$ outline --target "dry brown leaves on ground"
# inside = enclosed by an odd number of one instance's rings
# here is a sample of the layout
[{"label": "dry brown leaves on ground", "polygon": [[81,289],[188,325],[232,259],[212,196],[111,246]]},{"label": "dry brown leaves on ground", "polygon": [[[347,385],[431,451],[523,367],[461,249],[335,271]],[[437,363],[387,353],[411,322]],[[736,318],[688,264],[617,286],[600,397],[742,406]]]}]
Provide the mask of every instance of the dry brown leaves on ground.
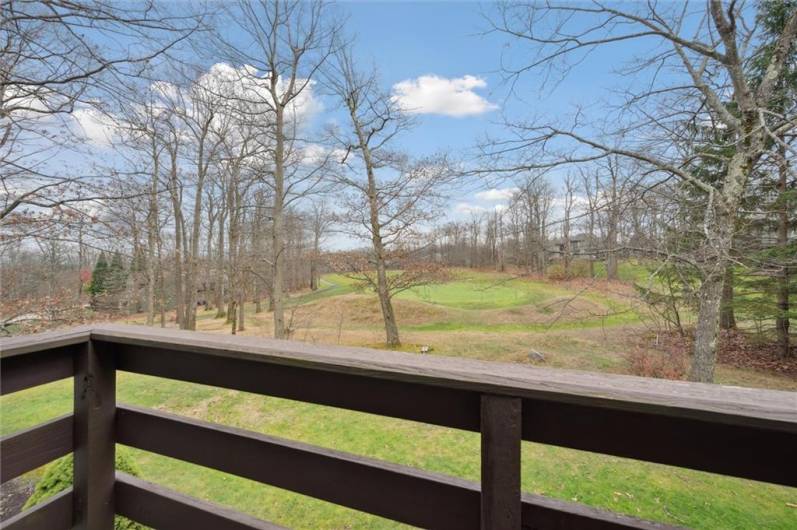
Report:
[{"label": "dry brown leaves on ground", "polygon": [[[778,352],[777,345],[773,341],[734,330],[722,330],[718,342],[718,363],[730,366],[797,377],[797,355],[793,354],[790,358],[782,358]],[[645,333],[640,339],[629,359],[634,370],[645,372],[656,372],[660,369],[666,373],[662,374],[634,373],[638,375],[671,378],[677,378],[678,368],[681,364],[681,359],[687,359],[692,349],[692,337],[690,332],[683,338],[676,332]],[[666,357],[657,361],[654,355],[651,359],[645,358],[645,353],[651,350]],[[796,353],[797,345],[792,345],[792,352]]]}]

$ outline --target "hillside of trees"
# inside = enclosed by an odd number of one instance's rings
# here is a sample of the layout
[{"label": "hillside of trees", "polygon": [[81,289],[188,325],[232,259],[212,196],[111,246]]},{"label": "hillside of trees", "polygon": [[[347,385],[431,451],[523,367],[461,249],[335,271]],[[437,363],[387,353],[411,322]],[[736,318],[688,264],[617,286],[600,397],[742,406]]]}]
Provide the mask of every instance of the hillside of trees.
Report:
[{"label": "hillside of trees", "polygon": [[[6,335],[144,312],[147,325],[195,329],[199,310],[225,317],[233,334],[244,329],[246,310],[273,312],[273,337],[287,338],[286,303],[294,293],[318,289],[321,274],[334,271],[364,283],[378,295],[388,347],[400,344],[400,326],[391,303],[395,293],[443,278],[448,267],[486,269],[558,281],[581,277],[593,282],[618,281],[618,263],[632,258],[648,264],[645,278],[635,278],[636,293],[670,329],[693,337],[690,380],[712,382],[718,330],[737,328],[775,343],[781,357],[797,356],[793,324],[797,306],[797,1],[763,0],[752,6],[711,0],[687,11],[676,4],[578,7],[500,3],[486,9],[484,29],[525,50],[518,64],[495,59],[507,82],[523,76],[564,78],[593,50],[620,40],[655,39],[657,52],[622,66],[618,75],[643,77],[611,112],[623,118],[585,125],[578,113],[553,121],[504,115],[503,136],[474,138],[472,151],[419,156],[401,149],[401,140],[419,125],[380,79],[370,57],[359,55],[340,6],[318,1],[241,2],[211,13],[189,3],[132,3],[58,2],[53,17],[46,3],[9,1],[0,6],[3,47],[0,58],[0,184],[2,293],[0,328]],[[465,187],[503,193],[499,206],[450,215]],[[309,110],[319,95],[336,104],[340,119],[323,127],[313,126]],[[96,127],[94,139],[72,124],[77,113]],[[88,157],[97,141],[113,154]],[[684,311],[695,315],[695,328],[682,324]]]}]

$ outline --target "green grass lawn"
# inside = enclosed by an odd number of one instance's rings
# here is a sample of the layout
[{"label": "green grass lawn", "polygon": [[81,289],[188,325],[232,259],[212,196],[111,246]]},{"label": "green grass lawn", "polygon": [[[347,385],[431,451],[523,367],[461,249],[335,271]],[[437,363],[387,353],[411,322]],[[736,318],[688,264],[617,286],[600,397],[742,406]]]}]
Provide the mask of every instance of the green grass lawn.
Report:
[{"label": "green grass lawn", "polygon": [[321,277],[319,283],[319,289],[291,297],[287,301],[287,306],[289,307],[312,303],[322,299],[354,292],[357,288],[356,281],[339,274],[326,274]]},{"label": "green grass lawn", "polygon": [[[456,270],[450,282],[412,289],[398,296],[397,308],[410,322],[399,321],[405,349],[415,352],[417,344],[432,344],[435,354],[526,363],[530,347],[547,353],[546,366],[624,372],[629,333],[644,319],[622,291],[590,289],[503,274]],[[797,490],[631,460],[523,442],[522,486],[525,491],[587,504],[648,519],[698,528],[749,529],[754,528],[797,529]],[[479,480],[479,434],[292,401],[125,373],[118,373],[118,402],[140,405],[473,480]],[[335,505],[146,452],[119,447],[130,454],[145,479],[291,527],[312,529],[397,528],[401,525]],[[340,275],[324,275],[319,290],[291,296],[287,305],[317,316],[307,321],[308,329],[328,341],[376,346],[382,332],[374,294],[360,290],[357,282]],[[70,411],[72,404],[72,385],[67,379],[0,398],[0,432],[8,434]],[[795,382],[774,375],[719,366],[718,380],[726,383],[795,389]],[[247,311],[247,335],[269,335],[271,327],[268,312]],[[620,278],[637,281],[648,274],[645,263],[621,263]],[[228,327],[210,311],[199,314],[199,329],[228,332]],[[583,302],[581,312],[558,317],[562,301],[577,296]],[[336,315],[348,312],[359,317],[340,321]],[[297,338],[309,336],[299,328]]]},{"label": "green grass lawn", "polygon": [[[636,461],[523,442],[522,487],[526,491],[579,502],[654,520],[700,528],[794,528],[797,515],[789,503],[797,503],[797,490]],[[118,401],[160,409],[207,420],[474,480],[479,478],[479,439],[478,434],[269,397],[120,372],[118,379]],[[373,516],[153,454],[122,447],[133,458],[143,478],[198,497],[220,503],[265,519],[294,528],[398,528],[397,524]],[[69,379],[2,397],[2,433],[6,434],[70,411],[73,396]]]},{"label": "green grass lawn", "polygon": [[397,295],[399,299],[414,300],[462,309],[495,309],[534,304],[539,304],[557,297],[567,295],[568,291],[552,284],[518,279],[496,278],[485,277],[481,275],[476,277],[459,279],[446,283],[421,286],[410,289]]}]

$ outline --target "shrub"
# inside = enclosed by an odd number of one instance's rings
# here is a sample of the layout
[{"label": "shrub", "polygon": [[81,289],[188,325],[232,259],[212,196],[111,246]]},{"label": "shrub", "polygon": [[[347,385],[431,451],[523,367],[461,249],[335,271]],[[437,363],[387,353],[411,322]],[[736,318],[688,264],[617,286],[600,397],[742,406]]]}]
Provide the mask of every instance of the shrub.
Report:
[{"label": "shrub", "polygon": [[683,379],[686,373],[687,367],[687,357],[682,353],[677,351],[672,353],[652,352],[638,347],[633,350],[627,356],[630,372],[634,375],[640,376],[676,380]]},{"label": "shrub", "polygon": [[[71,487],[73,482],[73,455],[70,454],[50,464],[46,469],[43,476],[36,485],[34,492],[24,505],[23,509],[28,509]],[[115,461],[115,469],[137,477],[138,471],[130,459],[123,454],[117,453]],[[146,527],[129,519],[116,515],[114,522],[114,530],[146,530]]]},{"label": "shrub", "polygon": [[562,280],[567,280],[577,278],[590,278],[590,274],[589,261],[585,260],[573,260],[570,264],[570,270],[569,275],[565,274],[564,264],[560,261],[551,265],[547,268],[546,273],[548,279],[557,281]]}]

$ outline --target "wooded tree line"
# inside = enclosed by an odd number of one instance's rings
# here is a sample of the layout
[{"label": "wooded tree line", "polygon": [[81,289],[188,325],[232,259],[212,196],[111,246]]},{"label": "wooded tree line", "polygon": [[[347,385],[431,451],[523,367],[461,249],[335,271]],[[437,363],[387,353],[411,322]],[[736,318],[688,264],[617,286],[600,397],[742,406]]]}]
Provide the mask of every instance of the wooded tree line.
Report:
[{"label": "wooded tree line", "polygon": [[[73,321],[85,302],[99,310],[145,311],[147,324],[196,329],[198,307],[226,317],[233,333],[245,328],[246,302],[274,313],[274,337],[290,336],[287,292],[317,287],[320,272],[332,270],[363,280],[378,294],[389,346],[401,342],[391,297],[419,283],[441,278],[441,266],[486,267],[567,278],[576,275],[618,277],[618,261],[628,256],[650,259],[656,281],[640,288],[640,294],[682,333],[680,307],[691,306],[697,315],[691,380],[712,380],[718,328],[735,325],[733,311],[754,315],[763,329],[772,321],[784,356],[790,354],[789,327],[797,264],[794,140],[797,123],[797,4],[793,1],[765,1],[752,5],[710,0],[703,6],[589,4],[500,4],[488,10],[489,30],[527,49],[501,64],[508,82],[526,76],[565,77],[586,54],[614,43],[639,39],[659,46],[619,73],[646,79],[607,104],[612,119],[586,124],[581,111],[551,119],[505,118],[505,134],[479,143],[475,157],[440,153],[418,159],[401,150],[398,139],[418,124],[356,51],[337,7],[323,2],[243,1],[214,13],[188,11],[192,6],[145,2],[103,6],[90,2],[9,2],[0,7],[6,44],[0,59],[4,321],[8,326],[37,318],[43,304],[53,321]],[[458,181],[512,189],[505,205],[472,213],[466,221],[440,221]],[[322,130],[311,123],[320,96],[334,102],[342,118]],[[80,164],[88,140],[105,145],[104,163]],[[324,244],[332,235],[346,239],[353,251],[328,253]],[[72,119],[78,114],[94,129],[76,131]],[[69,152],[71,165],[52,164],[55,157]],[[114,35],[118,47],[97,45]]]}]

